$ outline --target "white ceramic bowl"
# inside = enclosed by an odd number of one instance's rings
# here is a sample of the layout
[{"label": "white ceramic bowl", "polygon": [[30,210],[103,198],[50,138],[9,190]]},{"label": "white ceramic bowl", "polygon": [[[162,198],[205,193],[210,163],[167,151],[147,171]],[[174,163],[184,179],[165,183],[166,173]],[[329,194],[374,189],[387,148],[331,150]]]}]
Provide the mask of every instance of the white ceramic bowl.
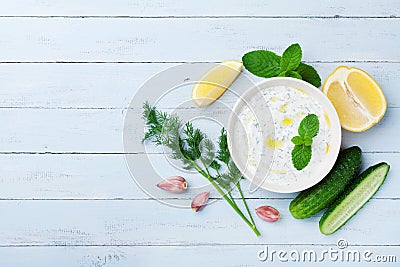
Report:
[{"label": "white ceramic bowl", "polygon": [[[228,135],[228,145],[232,159],[238,168],[246,178],[250,180],[256,188],[260,187],[270,191],[282,193],[288,193],[301,191],[314,185],[323,179],[333,167],[339,153],[341,142],[341,128],[338,116],[335,109],[332,104],[324,94],[319,89],[308,83],[299,79],[283,77],[266,79],[244,92],[236,103],[229,118],[227,129]],[[266,163],[258,165],[258,169],[265,169],[260,173],[265,173],[261,180],[255,179],[257,175],[249,171],[247,159],[248,150],[247,141],[244,141],[243,132],[238,131],[238,127],[243,127],[238,117],[238,115],[246,104],[252,110],[261,118],[272,116],[270,112],[260,108],[256,105],[252,105],[253,99],[262,97],[261,90],[268,88],[276,87],[277,86],[284,86],[297,88],[305,92],[323,107],[330,121],[330,148],[323,160],[313,172],[304,177],[299,174],[299,179],[291,183],[284,184],[270,181],[268,179],[270,163],[275,160],[273,151],[272,154],[263,154],[264,159],[259,162]],[[273,127],[275,126],[267,123],[265,127]],[[261,131],[271,130],[273,129],[261,129]]]}]

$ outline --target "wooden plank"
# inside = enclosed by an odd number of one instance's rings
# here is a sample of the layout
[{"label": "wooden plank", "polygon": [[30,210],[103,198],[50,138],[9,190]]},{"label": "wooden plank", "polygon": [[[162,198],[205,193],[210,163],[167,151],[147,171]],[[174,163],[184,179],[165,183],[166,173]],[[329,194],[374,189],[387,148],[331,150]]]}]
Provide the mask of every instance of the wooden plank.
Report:
[{"label": "wooden plank", "polygon": [[[398,262],[400,255],[398,246],[350,246],[345,251],[355,250],[360,252],[360,262],[348,258],[346,253],[341,259],[342,251],[332,244],[324,246],[318,245],[313,246],[295,245],[267,245],[269,251],[276,251],[283,250],[288,253],[293,250],[298,251],[301,256],[298,261],[291,261],[287,255],[288,262],[281,262],[274,254],[274,258],[269,257],[265,262],[258,260],[258,252],[265,247],[261,245],[232,245],[210,246],[187,246],[183,247],[169,246],[106,247],[12,247],[0,248],[0,265],[5,266],[17,266],[21,267],[42,266],[56,266],[61,267],[80,266],[84,267],[99,266],[116,266],[120,267],[143,266],[180,266],[184,263],[193,263],[197,266],[256,266],[270,264],[286,266],[295,262],[297,266],[308,266],[316,264],[313,259],[309,263],[308,256],[304,259],[303,254],[305,250],[312,250],[316,252],[319,259],[322,259],[321,253],[325,250],[339,251],[337,260],[334,255],[330,261],[328,254],[324,258],[324,266],[346,266],[356,266],[367,263],[371,265],[374,261],[378,260],[377,256],[388,256],[393,255]],[[371,256],[364,259],[362,254],[368,251],[372,252]]]},{"label": "wooden plank", "polygon": [[[1,112],[4,125],[8,125],[7,129],[0,135],[0,143],[4,144],[2,151],[65,151],[82,151],[123,152],[122,144],[123,110],[55,110],[21,109],[3,109]],[[65,148],[59,150],[60,146]]]},{"label": "wooden plank", "polygon": [[[25,155],[0,155],[0,200],[15,199],[148,199],[151,198],[136,185],[127,168],[125,162],[124,155]],[[377,193],[375,198],[400,198],[400,193],[397,186],[398,182],[395,178],[396,174],[400,171],[395,163],[400,161],[400,153],[364,153],[362,170],[381,161],[386,161],[392,165],[388,179]],[[202,177],[195,175],[183,174],[170,167],[162,155],[152,155],[151,160],[160,175],[184,175],[189,182],[189,186],[193,186],[199,180],[204,181]],[[249,183],[244,179],[241,183],[247,198],[260,198],[264,199],[275,198],[293,198],[297,194],[280,194],[259,190],[251,194],[247,192]],[[194,197],[195,191],[188,190],[185,194],[177,195],[165,194],[164,198],[168,199],[175,198],[190,199]],[[138,178],[145,179],[152,172],[149,170]],[[238,193],[234,191],[234,197],[239,197]],[[218,193],[214,194],[213,198],[219,197]],[[141,154],[133,157],[143,157]],[[160,181],[164,177],[159,177]]]},{"label": "wooden plank", "polygon": [[[134,94],[140,86],[154,75],[178,64],[142,64],[138,63],[126,64],[27,64],[11,64],[5,63],[0,65],[0,107],[26,107],[49,108],[126,108]],[[400,84],[400,63],[377,63],[315,63],[311,64],[318,70],[323,81],[339,64],[354,66],[364,69],[376,79],[385,92],[389,107],[400,107],[400,94],[398,94],[398,84]],[[181,98],[171,99],[171,103],[180,103],[185,97],[189,98],[189,91],[187,95],[176,95]],[[236,99],[229,94],[223,96],[223,102],[233,103]],[[250,80],[257,82],[261,80],[245,71],[240,77],[241,79],[245,73]],[[201,75],[195,76],[191,74],[185,74],[190,81],[198,80]],[[246,88],[234,87],[239,92],[243,92]],[[198,63],[194,65],[203,65],[207,69],[208,64]]]},{"label": "wooden plank", "polygon": [[[371,249],[377,253],[398,255],[400,246],[398,238],[399,198],[395,183],[396,166],[376,197],[335,236],[325,237],[318,232],[318,216],[305,221],[293,220],[287,209],[291,196],[257,192],[249,202],[251,209],[266,204],[276,206],[282,213],[282,220],[276,224],[268,224],[256,219],[263,233],[262,238],[256,239],[244,223],[221,201],[207,207],[203,212],[196,214],[188,210],[171,208],[151,200],[135,186],[124,163],[121,135],[125,108],[135,90],[154,70],[152,65],[122,65],[76,65],[6,64],[6,74],[0,72],[0,109],[3,126],[0,136],[0,169],[1,196],[0,207],[3,216],[0,225],[0,266],[137,266],[180,265],[185,262],[211,266],[232,265],[259,265],[255,254],[266,244],[277,244],[274,248],[325,249],[342,237],[361,249]],[[362,134],[344,133],[345,145],[360,144],[369,153],[365,155],[367,164],[385,159],[394,165],[400,155],[395,132],[399,110],[397,88],[399,54],[395,53],[398,45],[398,20],[389,16],[398,16],[400,9],[398,1],[388,0],[377,3],[355,1],[351,3],[325,0],[316,5],[312,2],[271,4],[236,0],[207,5],[174,0],[170,2],[158,1],[116,0],[111,3],[101,0],[94,5],[88,2],[16,0],[1,4],[0,16],[71,16],[66,18],[1,18],[0,62],[119,62],[143,62],[218,61],[228,58],[239,58],[244,51],[265,47],[280,51],[294,40],[299,40],[305,49],[306,61],[336,62],[318,64],[327,70],[342,61],[357,61],[376,71],[379,82],[388,85],[389,112],[379,127]],[[315,17],[331,17],[337,14],[347,16],[387,17],[383,19],[315,19]],[[137,19],[112,17],[112,16],[177,16],[202,18],[185,18]],[[232,19],[203,19],[203,16],[245,16]],[[105,154],[75,155],[70,153],[119,153]],[[81,16],[105,16],[101,18],[75,18]],[[160,171],[167,170],[167,164],[160,164]],[[275,19],[253,19],[253,15]],[[161,155],[152,155],[152,159],[158,162]],[[135,138],[142,134],[139,126]],[[35,152],[51,152],[43,155]],[[159,64],[160,70],[167,65]],[[25,200],[31,198],[44,200]]]},{"label": "wooden plank", "polygon": [[0,194],[3,199],[11,198],[12,199],[20,198],[35,199],[85,199],[92,198],[109,199],[132,198],[141,198],[143,199],[150,198],[136,186],[130,175],[125,163],[123,155],[0,155],[0,164],[2,171],[0,174]]},{"label": "wooden plank", "polygon": [[297,16],[332,16],[336,15],[347,16],[394,16],[400,14],[400,8],[398,2],[394,0],[374,1],[367,1],[357,0],[350,2],[343,0],[336,1],[332,0],[325,0],[319,1],[317,5],[312,1],[295,2],[287,0],[272,3],[253,0],[243,1],[239,0],[223,1],[217,1],[210,4],[180,0],[166,1],[115,0],[111,2],[104,0],[99,0],[94,3],[90,1],[44,0],[39,1],[31,0],[14,0],[12,1],[5,1],[1,4],[0,15],[5,16],[107,16],[137,16],[141,17],[156,16]]},{"label": "wooden plank", "polygon": [[400,151],[400,142],[393,142],[393,139],[387,139],[389,135],[395,138],[398,129],[394,127],[395,123],[395,118],[400,111],[398,108],[387,109],[387,111],[384,118],[375,126],[367,131],[360,133],[355,133],[342,130],[342,147],[348,147],[352,145],[358,145],[365,151],[377,152],[378,151],[389,151],[393,152]]},{"label": "wooden plank", "polygon": [[243,53],[255,49],[271,49],[280,53],[291,43],[298,42],[302,45],[306,61],[400,61],[400,54],[396,53],[400,36],[396,34],[400,21],[396,19],[347,19],[343,20],[329,19],[267,19],[259,18],[227,19],[172,19],[168,18],[158,19],[130,19],[118,18],[114,19],[84,18],[71,19],[59,18],[52,19],[36,18],[2,18],[1,23],[0,62],[41,62],[74,61],[78,62],[119,61],[139,62],[158,61],[184,62],[191,61],[220,61],[225,59],[240,58]]},{"label": "wooden plank", "polygon": [[[11,109],[1,109],[2,124],[7,125],[0,133],[0,152],[72,152],[89,153],[96,152],[119,153],[123,152],[122,138],[124,117],[126,110],[113,109],[106,110],[57,109],[53,110],[39,109]],[[397,137],[397,128],[392,126],[397,124],[397,119],[400,115],[400,108],[389,108],[385,116],[378,125],[363,133],[352,133],[343,131],[343,147],[358,144],[365,152],[400,152],[400,144],[392,141]],[[144,152],[144,146],[140,144],[143,133],[143,125],[141,121],[136,121],[131,132],[132,140],[137,140],[137,146],[133,149],[128,149],[127,152],[131,153]],[[210,108],[200,114],[206,117],[227,119],[230,110],[214,110]],[[198,114],[198,110],[189,109],[184,111],[187,117]],[[216,134],[217,129],[213,129]]]},{"label": "wooden plank", "polygon": [[[319,215],[306,220],[295,220],[288,211],[289,200],[248,200],[251,211],[261,205],[271,205],[281,211],[281,218],[279,223],[267,223],[255,218],[262,235],[260,239],[256,237],[245,223],[234,212],[224,201],[217,201],[199,213],[194,213],[191,209],[173,208],[151,200],[111,201],[50,201],[1,201],[0,208],[3,218],[0,222],[0,246],[50,246],[137,245],[243,244],[274,244],[335,244],[338,238],[345,238],[350,244],[365,245],[394,245],[399,246],[398,233],[398,221],[400,217],[398,206],[400,200],[373,199],[363,209],[336,234],[329,236],[324,236],[319,233],[318,225]],[[390,213],[390,220],[386,217]]]}]

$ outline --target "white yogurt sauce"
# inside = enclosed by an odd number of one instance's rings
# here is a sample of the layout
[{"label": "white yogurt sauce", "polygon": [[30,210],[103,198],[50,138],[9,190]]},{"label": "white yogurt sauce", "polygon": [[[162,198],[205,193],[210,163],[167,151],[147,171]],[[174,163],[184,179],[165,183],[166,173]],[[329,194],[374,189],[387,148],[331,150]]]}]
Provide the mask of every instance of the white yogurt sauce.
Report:
[{"label": "white yogurt sauce", "polygon": [[[294,183],[302,177],[317,171],[318,166],[323,162],[329,151],[331,139],[330,121],[328,116],[321,104],[306,92],[300,89],[284,86],[279,86],[263,89],[261,92],[264,98],[258,101],[258,108],[265,108],[266,112],[269,108],[273,121],[273,126],[261,123],[256,117],[251,109],[246,104],[239,114],[239,118],[245,129],[245,137],[248,145],[247,166],[248,170],[254,175],[259,167],[266,168],[262,163],[262,154],[267,150],[269,152],[273,151],[274,157],[269,167],[269,171],[265,182],[280,184],[289,184]],[[314,114],[318,116],[319,122],[319,133],[313,138],[311,162],[302,170],[295,169],[292,163],[291,155],[294,145],[290,139],[298,134],[298,128],[301,120],[309,114]]]}]

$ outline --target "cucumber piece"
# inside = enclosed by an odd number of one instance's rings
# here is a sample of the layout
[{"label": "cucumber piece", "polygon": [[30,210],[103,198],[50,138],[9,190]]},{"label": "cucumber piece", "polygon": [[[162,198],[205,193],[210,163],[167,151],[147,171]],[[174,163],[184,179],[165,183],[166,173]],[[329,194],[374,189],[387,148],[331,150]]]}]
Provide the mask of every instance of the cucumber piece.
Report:
[{"label": "cucumber piece", "polygon": [[329,206],[344,190],[349,183],[356,175],[359,169],[361,161],[361,148],[354,146],[340,152],[337,160],[334,166],[327,176],[320,182],[316,185],[300,193],[290,204],[289,209],[294,218],[301,219],[308,218]]},{"label": "cucumber piece", "polygon": [[337,199],[334,203],[324,214],[320,220],[319,227],[322,234],[328,235],[332,234],[338,230],[360,210],[378,190],[385,180],[390,167],[388,164],[383,162],[370,167],[359,176],[354,181],[344,193],[341,197]]}]

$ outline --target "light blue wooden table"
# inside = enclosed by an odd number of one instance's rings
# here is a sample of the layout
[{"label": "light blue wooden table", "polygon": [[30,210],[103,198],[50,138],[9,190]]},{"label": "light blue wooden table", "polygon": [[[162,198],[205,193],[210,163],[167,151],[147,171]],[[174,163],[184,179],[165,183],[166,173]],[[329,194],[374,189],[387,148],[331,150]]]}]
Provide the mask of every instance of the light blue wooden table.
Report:
[{"label": "light blue wooden table", "polygon": [[[0,266],[252,266],[272,264],[258,260],[257,253],[266,245],[273,250],[322,250],[336,247],[336,242],[343,237],[348,243],[349,249],[370,250],[376,255],[395,255],[398,263],[369,264],[379,266],[398,266],[400,259],[400,171],[398,164],[400,158],[399,125],[400,117],[400,2],[396,0],[369,1],[361,0],[283,1],[237,0],[224,1],[134,0],[94,1],[48,0],[6,0],[0,4],[0,206]],[[388,99],[388,113],[377,126],[363,133],[343,133],[343,146],[358,144],[364,150],[363,167],[381,161],[388,161],[392,167],[389,177],[381,189],[362,211],[335,235],[327,237],[320,234],[317,225],[320,216],[298,222],[290,216],[287,207],[294,194],[284,195],[258,191],[248,201],[251,209],[264,204],[273,205],[281,211],[282,220],[275,224],[264,223],[257,218],[257,223],[263,235],[258,239],[222,200],[198,214],[182,209],[170,208],[150,198],[135,185],[125,163],[122,142],[123,122],[127,107],[137,88],[151,76],[171,66],[185,62],[218,62],[229,59],[240,59],[243,53],[255,49],[269,49],[280,52],[292,42],[299,42],[303,48],[305,61],[316,67],[323,79],[338,65],[356,66],[366,70],[380,83]],[[323,266],[335,263],[326,260]],[[339,262],[353,267],[354,263]]]}]

